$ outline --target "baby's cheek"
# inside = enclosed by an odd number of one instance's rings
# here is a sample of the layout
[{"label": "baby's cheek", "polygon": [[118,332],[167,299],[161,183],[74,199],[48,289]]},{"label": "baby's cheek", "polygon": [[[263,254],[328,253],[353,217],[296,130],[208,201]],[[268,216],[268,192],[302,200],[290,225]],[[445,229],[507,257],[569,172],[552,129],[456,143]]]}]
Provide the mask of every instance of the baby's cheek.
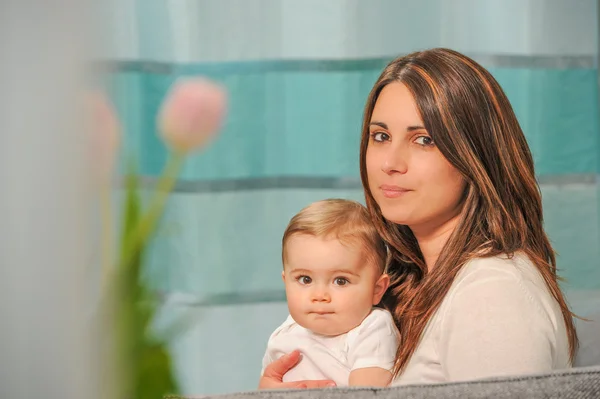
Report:
[{"label": "baby's cheek", "polygon": [[372,293],[370,293],[368,289],[360,289],[356,290],[348,295],[345,302],[349,305],[349,310],[356,314],[358,318],[366,311],[370,309],[372,305]]},{"label": "baby's cheek", "polygon": [[289,309],[295,309],[301,306],[302,306],[302,295],[301,295],[294,290],[286,290],[286,295]]}]

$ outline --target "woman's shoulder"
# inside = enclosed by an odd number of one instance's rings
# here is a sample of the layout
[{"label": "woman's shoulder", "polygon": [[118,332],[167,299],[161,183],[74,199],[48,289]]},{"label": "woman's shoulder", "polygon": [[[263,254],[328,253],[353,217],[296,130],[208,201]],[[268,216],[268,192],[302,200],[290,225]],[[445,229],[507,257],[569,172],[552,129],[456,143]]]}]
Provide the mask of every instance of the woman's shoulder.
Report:
[{"label": "woman's shoulder", "polygon": [[539,288],[543,288],[545,284],[541,275],[537,267],[524,252],[517,252],[513,254],[504,254],[488,257],[477,257],[470,260],[464,265],[456,277],[453,286],[454,289],[458,289],[462,286],[470,284],[475,284],[494,280],[518,283],[530,283]]},{"label": "woman's shoulder", "polygon": [[[448,374],[461,375],[466,372],[470,375],[497,371],[518,370],[522,367],[534,369],[566,367],[569,362],[567,333],[560,306],[551,294],[538,268],[525,253],[516,253],[511,256],[505,255],[475,258],[466,263],[460,271],[443,301],[436,318],[432,335],[435,339],[435,347]],[[521,363],[514,363],[515,356],[519,357]],[[485,372],[485,366],[491,368]]]},{"label": "woman's shoulder", "polygon": [[492,304],[502,305],[510,303],[518,299],[525,308],[528,303],[531,310],[547,315],[552,314],[552,320],[561,313],[556,301],[551,294],[538,268],[524,252],[518,252],[510,255],[505,254],[491,257],[479,257],[468,261],[457,275],[447,296],[447,304],[460,303],[462,307],[469,303],[474,305],[483,301]]}]

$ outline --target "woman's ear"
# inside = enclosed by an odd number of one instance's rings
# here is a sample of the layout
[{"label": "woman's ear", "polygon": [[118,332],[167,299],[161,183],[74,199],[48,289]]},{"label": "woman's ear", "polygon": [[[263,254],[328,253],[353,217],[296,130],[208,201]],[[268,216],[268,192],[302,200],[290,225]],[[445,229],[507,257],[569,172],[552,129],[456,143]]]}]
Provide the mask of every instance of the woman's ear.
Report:
[{"label": "woman's ear", "polygon": [[375,287],[373,298],[373,305],[378,305],[381,300],[383,296],[388,288],[390,283],[390,278],[388,274],[384,273],[383,273],[376,282]]}]

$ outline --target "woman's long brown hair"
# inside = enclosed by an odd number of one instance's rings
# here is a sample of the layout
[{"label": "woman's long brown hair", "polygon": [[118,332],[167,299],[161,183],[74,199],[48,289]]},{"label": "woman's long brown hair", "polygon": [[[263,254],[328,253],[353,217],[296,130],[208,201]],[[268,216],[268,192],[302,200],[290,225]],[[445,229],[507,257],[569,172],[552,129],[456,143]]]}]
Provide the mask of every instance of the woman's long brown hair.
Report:
[{"label": "woman's long brown hair", "polygon": [[[555,255],[544,229],[541,194],[535,176],[533,159],[524,135],[506,95],[490,73],[470,58],[450,49],[431,49],[401,57],[388,64],[373,87],[366,104],[362,129],[360,160],[361,177],[365,191],[366,203],[380,234],[388,244],[393,256],[389,271],[392,282],[383,300],[384,306],[391,310],[401,334],[401,341],[396,357],[394,376],[398,375],[403,371],[419,343],[426,325],[438,308],[449,290],[457,274],[466,262],[476,257],[489,257],[505,254],[511,256],[517,251],[523,251],[538,268],[550,292],[560,305],[567,330],[572,360],[578,344],[573,318],[558,284]],[[417,241],[408,226],[394,224],[384,218],[369,189],[366,167],[366,153],[369,141],[369,124],[376,101],[383,87],[392,82],[402,82],[412,93],[425,127],[442,154],[463,176],[467,183],[462,213],[458,224],[431,270],[426,265]]]}]

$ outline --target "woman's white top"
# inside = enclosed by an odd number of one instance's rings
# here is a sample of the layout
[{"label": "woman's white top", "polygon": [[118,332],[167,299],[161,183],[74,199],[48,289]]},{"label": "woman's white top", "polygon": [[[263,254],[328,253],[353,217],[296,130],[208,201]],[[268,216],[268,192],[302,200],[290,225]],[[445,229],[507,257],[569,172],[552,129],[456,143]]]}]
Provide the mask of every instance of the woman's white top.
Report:
[{"label": "woman's white top", "polygon": [[421,341],[403,373],[393,381],[392,385],[432,383],[479,379],[488,377],[540,373],[571,367],[566,327],[560,307],[549,291],[540,273],[525,254],[517,253],[511,258],[504,256],[489,258],[478,258],[468,262],[459,273],[441,305],[429,321]]}]

